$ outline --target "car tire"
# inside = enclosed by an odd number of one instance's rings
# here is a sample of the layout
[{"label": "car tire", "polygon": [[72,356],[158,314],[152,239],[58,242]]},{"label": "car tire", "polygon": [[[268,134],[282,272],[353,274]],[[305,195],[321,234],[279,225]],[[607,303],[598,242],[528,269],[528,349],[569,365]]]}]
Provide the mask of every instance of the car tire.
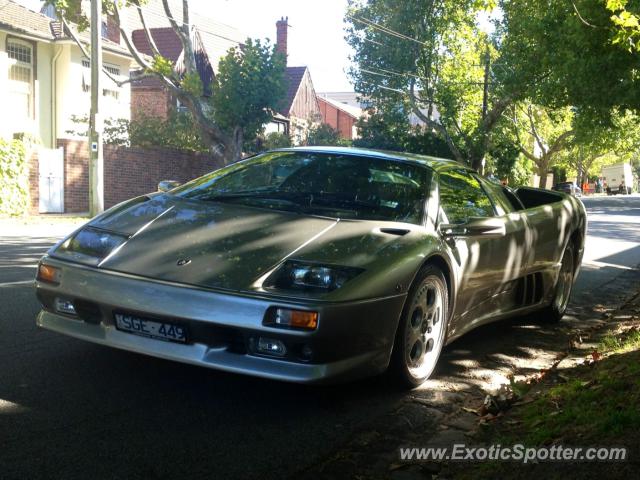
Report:
[{"label": "car tire", "polygon": [[417,387],[430,377],[434,370],[441,352],[445,339],[449,315],[449,294],[445,277],[442,271],[434,265],[428,265],[420,270],[409,291],[403,310],[395,338],[390,367],[390,372],[397,383],[403,388],[411,389]]},{"label": "car tire", "polygon": [[556,323],[560,321],[566,312],[573,285],[575,272],[575,258],[574,245],[570,242],[567,246],[563,254],[560,270],[554,290],[553,298],[551,302],[541,313],[541,320],[545,323]]}]

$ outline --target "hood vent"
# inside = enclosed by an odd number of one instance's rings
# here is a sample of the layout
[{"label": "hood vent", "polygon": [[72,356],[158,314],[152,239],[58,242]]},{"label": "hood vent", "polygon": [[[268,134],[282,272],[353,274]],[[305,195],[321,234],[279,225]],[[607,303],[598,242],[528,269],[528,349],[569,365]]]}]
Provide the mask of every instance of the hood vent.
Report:
[{"label": "hood vent", "polygon": [[408,229],[384,227],[386,228],[381,228],[378,230],[382,233],[398,236],[403,236],[409,233],[411,231]]}]

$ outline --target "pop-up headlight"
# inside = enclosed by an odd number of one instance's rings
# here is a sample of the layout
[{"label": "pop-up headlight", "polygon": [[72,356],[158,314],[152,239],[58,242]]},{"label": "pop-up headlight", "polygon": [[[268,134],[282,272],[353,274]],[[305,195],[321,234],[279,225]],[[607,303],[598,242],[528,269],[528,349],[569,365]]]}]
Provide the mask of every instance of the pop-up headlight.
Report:
[{"label": "pop-up headlight", "polygon": [[266,280],[265,286],[278,289],[323,292],[329,292],[340,288],[347,282],[362,272],[363,270],[358,268],[341,266],[333,266],[309,263],[297,261],[287,261]]},{"label": "pop-up headlight", "polygon": [[60,245],[54,252],[55,255],[65,257],[81,263],[92,265],[96,265],[104,259],[124,243],[130,237],[120,234],[106,231],[90,227],[85,227]]}]

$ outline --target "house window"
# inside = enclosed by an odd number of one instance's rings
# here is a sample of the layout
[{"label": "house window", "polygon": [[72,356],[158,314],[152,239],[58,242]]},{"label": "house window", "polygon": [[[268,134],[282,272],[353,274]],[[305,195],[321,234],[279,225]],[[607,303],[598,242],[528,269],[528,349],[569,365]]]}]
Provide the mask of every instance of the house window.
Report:
[{"label": "house window", "polygon": [[[84,58],[82,61],[83,70],[82,81],[82,91],[86,93],[90,93],[91,87],[91,73],[90,69],[91,65],[89,59]],[[120,90],[118,86],[113,84],[113,82],[105,75],[103,75],[102,82],[106,82],[111,88],[102,88],[102,95],[116,101],[120,99]],[[117,79],[120,75],[120,70],[119,66],[105,63],[103,63],[103,69]]]},{"label": "house window", "polygon": [[104,64],[103,66],[105,70],[114,76],[120,76],[120,70],[118,66],[108,65],[110,64]]},{"label": "house window", "polygon": [[23,120],[33,118],[33,80],[34,76],[33,59],[33,51],[32,46],[28,43],[12,39],[7,42],[7,54],[9,61],[9,69],[8,74],[10,97],[13,103],[11,110],[14,115]]},{"label": "house window", "polygon": [[103,96],[106,97],[110,98],[117,101],[119,98],[119,91],[111,89],[103,89]]}]

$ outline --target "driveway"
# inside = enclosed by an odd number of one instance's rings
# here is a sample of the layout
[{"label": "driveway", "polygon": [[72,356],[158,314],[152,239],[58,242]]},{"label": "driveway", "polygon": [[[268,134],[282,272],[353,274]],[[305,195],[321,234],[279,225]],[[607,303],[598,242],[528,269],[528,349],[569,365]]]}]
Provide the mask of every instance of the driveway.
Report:
[{"label": "driveway", "polygon": [[[254,478],[269,479],[293,477],[302,470],[310,471],[381,419],[388,417],[409,399],[430,397],[446,390],[445,399],[472,387],[486,389],[505,381],[508,370],[546,360],[547,340],[580,320],[576,316],[555,327],[543,328],[523,322],[506,322],[481,328],[447,347],[435,378],[419,390],[408,394],[392,390],[382,377],[338,387],[306,387],[244,377],[173,363],[97,346],[36,329],[34,321],[38,308],[30,283],[37,258],[61,235],[75,226],[45,228],[27,227],[10,231],[0,225],[0,453],[0,478],[172,478],[187,475],[191,478]],[[572,312],[597,303],[613,305],[637,287],[640,276],[635,268],[640,262],[640,196],[585,199],[590,221],[584,266],[573,297]],[[441,435],[437,411],[418,411],[419,418],[407,419],[412,428],[420,428],[424,439]]]}]

